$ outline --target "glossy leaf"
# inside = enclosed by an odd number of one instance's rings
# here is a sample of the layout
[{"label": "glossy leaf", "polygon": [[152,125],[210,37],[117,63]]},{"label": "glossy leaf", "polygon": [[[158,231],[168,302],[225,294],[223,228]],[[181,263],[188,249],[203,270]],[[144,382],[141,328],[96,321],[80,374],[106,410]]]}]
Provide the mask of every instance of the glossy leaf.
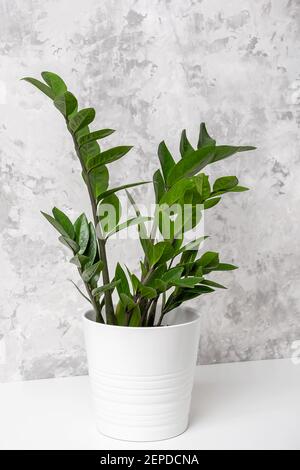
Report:
[{"label": "glossy leaf", "polygon": [[76,98],[73,94],[68,91],[65,92],[65,93],[55,98],[54,103],[55,107],[67,118],[70,115],[75,111],[77,110],[78,103]]},{"label": "glossy leaf", "polygon": [[213,269],[215,270],[213,271],[229,271],[238,269],[238,267],[234,265],[226,263],[219,263],[217,267]]},{"label": "glossy leaf", "polygon": [[200,126],[199,137],[197,147],[199,149],[206,146],[214,146],[216,145],[216,141],[212,138],[209,135],[207,131],[205,123],[201,123]]},{"label": "glossy leaf", "polygon": [[88,245],[89,239],[89,235],[90,231],[88,222],[86,217],[85,214],[81,214],[77,219],[74,224],[74,226],[76,237],[76,241],[80,247],[80,249],[79,253],[82,254],[84,253]]},{"label": "glossy leaf", "polygon": [[41,75],[43,79],[51,89],[53,92],[55,97],[56,97],[63,94],[67,91],[67,87],[63,80],[56,74],[52,72],[48,72],[46,71],[41,73]]},{"label": "glossy leaf", "polygon": [[48,214],[41,211],[42,214],[55,229],[63,236],[69,238],[69,234],[68,233],[60,223],[54,218]]},{"label": "glossy leaf", "polygon": [[191,189],[194,187],[194,183],[192,179],[188,178],[184,178],[179,181],[178,181],[163,195],[160,201],[160,205],[166,204],[170,206],[174,204],[179,200],[183,198],[186,191]]},{"label": "glossy leaf", "polygon": [[86,167],[88,160],[98,155],[101,151],[100,147],[97,141],[92,141],[82,146],[79,151],[85,167]]},{"label": "glossy leaf", "polygon": [[97,212],[100,223],[104,232],[107,233],[111,232],[118,224],[120,220],[121,216],[121,206],[120,202],[118,198],[115,194],[111,194],[102,200],[100,204],[98,204]]},{"label": "glossy leaf", "polygon": [[138,306],[136,306],[133,310],[133,311],[130,318],[129,325],[131,327],[137,327],[141,326],[141,314],[140,310]]},{"label": "glossy leaf", "polygon": [[103,262],[101,261],[99,261],[97,262],[91,266],[88,267],[82,274],[82,279],[86,282],[88,283],[95,275],[100,273],[101,272],[103,267]]},{"label": "glossy leaf", "polygon": [[156,297],[157,295],[157,293],[155,289],[149,286],[144,285],[141,283],[140,282],[138,286],[138,290],[142,295],[142,296],[148,299],[152,299]]},{"label": "glossy leaf", "polygon": [[47,96],[51,99],[54,100],[55,96],[53,92],[50,87],[46,85],[42,82],[34,78],[28,77],[24,77],[22,80],[26,81],[34,86],[44,93]]},{"label": "glossy leaf", "polygon": [[192,176],[199,172],[203,168],[209,163],[213,161],[214,157],[215,148],[211,146],[206,146],[190,154],[189,153],[189,158],[182,159],[173,167],[169,174],[167,181],[168,186],[170,187],[179,180],[185,177]]},{"label": "glossy leaf", "polygon": [[154,173],[153,178],[153,182],[154,190],[155,194],[156,204],[160,204],[159,203],[164,194],[165,190],[165,185],[163,177],[160,170],[158,170]]},{"label": "glossy leaf", "polygon": [[111,231],[107,236],[107,238],[111,237],[114,234],[122,230],[132,226],[146,222],[151,220],[151,217],[145,217],[139,216],[141,217],[134,217],[120,224]]},{"label": "glossy leaf", "polygon": [[211,287],[223,289],[227,289],[226,287],[218,283],[211,280],[206,279],[202,281],[201,280],[201,285],[206,285]]},{"label": "glossy leaf", "polygon": [[118,280],[93,289],[92,294],[93,296],[98,298],[103,295],[106,291],[108,291],[112,290],[119,285],[120,281]]},{"label": "glossy leaf", "polygon": [[209,251],[202,255],[200,259],[199,260],[199,264],[204,267],[215,267],[219,265],[219,257],[218,253]]},{"label": "glossy leaf", "polygon": [[180,153],[182,158],[188,158],[191,153],[194,152],[194,149],[190,143],[188,139],[186,134],[186,130],[183,130],[181,135],[180,144]]},{"label": "glossy leaf", "polygon": [[[141,221],[138,224],[139,237],[141,245],[144,251],[147,260],[149,260],[151,255],[152,249],[152,243],[148,236],[146,227],[143,219],[141,217]],[[126,190],[126,193],[129,200],[138,218],[142,216],[141,215],[140,211],[131,194]]]},{"label": "glossy leaf", "polygon": [[123,293],[129,296],[131,295],[130,289],[127,277],[124,271],[119,263],[118,262],[116,267],[115,274],[115,279],[120,281],[117,286],[117,290],[119,294],[119,295]]},{"label": "glossy leaf", "polygon": [[158,151],[158,155],[160,162],[163,174],[165,181],[167,181],[168,176],[170,172],[175,165],[175,162],[164,141],[163,141],[159,144]]},{"label": "glossy leaf", "polygon": [[167,247],[168,246],[168,242],[162,241],[152,246],[152,248],[150,258],[149,260],[151,265],[155,265],[160,259],[162,256],[164,251]]},{"label": "glossy leaf", "polygon": [[199,282],[203,279],[200,277],[185,277],[187,278],[176,279],[173,281],[172,282],[173,285],[181,287],[191,288],[195,287],[195,285],[199,284]]},{"label": "glossy leaf", "polygon": [[71,118],[69,122],[69,126],[72,132],[75,133],[87,126],[94,120],[95,116],[95,112],[94,108],[86,108],[79,111]]},{"label": "glossy leaf", "polygon": [[100,153],[100,154],[88,160],[87,163],[86,167],[88,172],[100,166],[111,163],[121,158],[125,155],[131,150],[132,146],[120,146],[105,151]]},{"label": "glossy leaf", "polygon": [[95,131],[80,137],[78,139],[79,146],[81,146],[94,141],[102,139],[109,136],[110,135],[115,132],[114,130],[110,129],[103,129],[101,130]]},{"label": "glossy leaf", "polygon": [[72,250],[75,255],[79,250],[80,248],[78,244],[73,240],[66,236],[61,236],[60,235],[59,240],[63,245]]},{"label": "glossy leaf", "polygon": [[66,214],[65,214],[60,210],[58,208],[54,207],[52,210],[53,215],[56,221],[63,227],[69,238],[73,240],[75,239],[75,231],[72,223]]},{"label": "glossy leaf", "polygon": [[118,326],[126,326],[126,317],[125,308],[121,301],[119,301],[116,307],[115,314]]},{"label": "glossy leaf", "polygon": [[113,194],[122,190],[123,190],[137,186],[138,186],[150,183],[150,181],[146,181],[144,182],[138,182],[124,185],[114,188],[110,189],[99,195],[98,200],[102,199]]},{"label": "glossy leaf", "polygon": [[257,147],[249,146],[230,146],[225,145],[221,146],[217,146],[215,149],[215,153],[213,161],[214,162],[225,159],[237,153],[249,151],[257,149],[255,148]]},{"label": "glossy leaf", "polygon": [[209,177],[203,173],[202,173],[192,178],[195,183],[196,188],[198,192],[201,196],[202,201],[204,201],[210,196],[211,192],[210,184],[209,181]]},{"label": "glossy leaf", "polygon": [[83,270],[85,267],[89,262],[89,258],[86,256],[80,254],[76,254],[73,258],[70,259],[70,263],[74,264],[75,265],[79,268]]},{"label": "glossy leaf", "polygon": [[225,176],[227,177],[222,177],[217,179],[214,183],[213,188],[213,192],[224,191],[229,190],[237,186],[238,184],[238,180],[236,176]]},{"label": "glossy leaf", "polygon": [[90,182],[93,190],[93,194],[96,200],[98,199],[100,194],[104,193],[107,189],[109,184],[109,175],[108,170],[106,166],[102,166],[100,167],[95,169],[90,172],[88,176]]},{"label": "glossy leaf", "polygon": [[209,199],[205,201],[204,202],[204,209],[206,210],[213,207],[218,204],[221,200],[221,198],[219,197],[214,197],[216,198]]},{"label": "glossy leaf", "polygon": [[95,229],[92,223],[90,221],[89,226],[89,240],[88,245],[86,251],[86,255],[89,259],[90,264],[93,264],[97,256],[98,251],[97,240]]},{"label": "glossy leaf", "polygon": [[166,283],[169,284],[171,284],[175,282],[173,281],[179,280],[183,272],[183,268],[181,267],[176,267],[169,269],[166,273],[162,275],[161,280]]}]

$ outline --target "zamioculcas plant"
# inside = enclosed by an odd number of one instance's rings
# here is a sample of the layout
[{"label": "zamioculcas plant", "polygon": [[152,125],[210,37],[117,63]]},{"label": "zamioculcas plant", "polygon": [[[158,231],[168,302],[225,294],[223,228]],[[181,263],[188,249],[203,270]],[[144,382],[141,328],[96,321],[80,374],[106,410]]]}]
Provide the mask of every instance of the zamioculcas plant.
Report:
[{"label": "zamioculcas plant", "polygon": [[[184,129],[180,137],[179,159],[174,159],[164,141],[158,145],[159,168],[153,175],[155,210],[151,218],[142,214],[129,189],[147,182],[135,182],[112,188],[108,185],[110,164],[126,155],[132,147],[100,148],[99,142],[113,133],[112,129],[90,130],[95,114],[94,108],[78,109],[77,100],[60,77],[53,73],[42,72],[44,82],[31,78],[24,78],[49,97],[64,119],[74,145],[90,200],[93,218],[90,222],[85,214],[81,214],[74,223],[61,210],[54,208],[51,215],[42,213],[59,233],[59,239],[72,253],[70,261],[76,266],[86,289],[86,294],[75,284],[78,290],[94,308],[84,315],[84,327],[90,376],[96,411],[98,429],[106,435],[127,440],[161,440],[180,434],[187,428],[194,369],[196,363],[200,329],[200,318],[193,310],[180,307],[185,302],[224,287],[208,277],[213,271],[229,271],[237,268],[231,264],[220,262],[218,253],[209,251],[199,254],[199,247],[206,237],[196,231],[199,227],[203,212],[217,205],[226,193],[238,193],[246,191],[235,176],[220,177],[212,183],[203,171],[205,167],[237,153],[255,149],[251,147],[219,145],[208,133],[204,123],[201,124],[197,145],[191,145]],[[136,225],[143,254],[138,275],[119,262],[113,272],[109,270],[107,254],[110,237],[132,225]],[[123,222],[121,216],[120,193],[126,191],[133,215]]]},{"label": "zamioculcas plant", "polygon": [[[78,290],[93,307],[98,322],[123,326],[160,326],[165,314],[185,302],[224,286],[205,277],[214,271],[226,271],[236,269],[232,264],[220,262],[218,252],[207,252],[198,257],[198,249],[205,236],[184,245],[185,229],[194,228],[200,221],[195,212],[190,216],[194,219],[190,225],[185,222],[175,230],[176,224],[166,210],[175,204],[180,207],[202,205],[203,210],[210,209],[219,203],[223,195],[230,192],[239,193],[248,189],[240,185],[236,176],[219,177],[212,185],[203,170],[206,166],[227,158],[239,152],[254,150],[252,146],[237,146],[217,145],[207,132],[205,124],[201,124],[197,145],[193,147],[183,129],[179,144],[180,159],[176,162],[164,141],[158,145],[158,155],[161,168],[154,173],[153,180],[156,204],[170,224],[168,237],[158,240],[156,234],[164,235],[161,225],[148,236],[146,225],[150,218],[142,216],[128,189],[146,182],[129,183],[119,187],[109,188],[109,165],[128,154],[132,146],[124,146],[102,149],[98,142],[114,133],[112,129],[91,130],[90,126],[95,118],[95,108],[79,109],[77,100],[60,77],[52,72],[42,72],[43,82],[29,76],[24,79],[42,91],[53,103],[64,119],[82,169],[82,176],[90,198],[93,220],[89,221],[85,214],[81,214],[74,223],[58,208],[53,208],[52,215],[42,213],[60,234],[59,239],[72,252],[71,263],[75,264],[86,288],[86,295],[76,286]],[[137,225],[145,258],[140,262],[141,272],[139,278],[118,262],[112,279],[110,279],[107,252],[108,241],[111,235],[133,224]],[[120,200],[116,194],[124,189],[134,209],[136,216],[120,224]],[[99,210],[103,204],[110,204],[115,210],[115,223],[102,223]],[[115,308],[111,297],[115,289],[119,297]],[[161,310],[157,316],[158,304]]]}]

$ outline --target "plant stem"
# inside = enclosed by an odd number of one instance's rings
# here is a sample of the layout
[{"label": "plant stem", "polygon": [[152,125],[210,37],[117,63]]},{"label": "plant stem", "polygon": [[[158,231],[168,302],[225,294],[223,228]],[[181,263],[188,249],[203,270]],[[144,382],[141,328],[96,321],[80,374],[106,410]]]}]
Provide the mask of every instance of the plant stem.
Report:
[{"label": "plant stem", "polygon": [[[81,157],[80,152],[75,136],[68,126],[68,122],[66,121],[68,129],[72,137],[75,149],[76,154],[80,162],[81,166],[83,172],[86,177],[86,183],[88,190],[92,211],[94,222],[95,229],[97,229],[98,222],[97,213],[97,204],[93,194],[93,192],[89,178],[85,169],[85,167]],[[100,257],[103,262],[103,268],[102,273],[103,279],[103,283],[106,284],[110,283],[106,251],[105,246],[105,240],[101,238],[97,235],[97,239],[99,250]],[[115,318],[111,292],[109,290],[104,293],[105,299],[106,319],[109,324],[116,324],[116,320]],[[96,312],[97,315],[97,309]]]},{"label": "plant stem", "polygon": [[158,300],[159,296],[158,297],[154,299],[149,313],[148,318],[147,326],[154,326],[155,317]]},{"label": "plant stem", "polygon": [[93,296],[89,286],[88,283],[84,282],[86,290],[87,290],[89,297],[95,311],[96,317],[96,322],[103,323],[105,323],[103,317],[101,313],[99,304],[98,304]]}]

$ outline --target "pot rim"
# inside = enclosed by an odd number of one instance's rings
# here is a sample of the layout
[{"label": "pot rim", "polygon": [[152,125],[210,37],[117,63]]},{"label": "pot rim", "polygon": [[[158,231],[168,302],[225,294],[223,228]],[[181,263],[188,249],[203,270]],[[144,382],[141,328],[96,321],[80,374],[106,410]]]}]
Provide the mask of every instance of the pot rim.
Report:
[{"label": "pot rim", "polygon": [[[90,314],[94,314],[93,310],[88,310],[90,311],[85,312],[83,316],[84,321],[89,323],[93,323],[97,327],[101,327],[117,329],[130,330],[130,331],[135,330],[135,331],[146,330],[166,331],[165,329],[157,326],[137,327],[128,326],[112,325],[104,323],[99,323],[92,319],[87,316]],[[161,325],[164,326],[169,330],[170,329],[184,327],[196,324],[200,321],[200,315],[196,313],[197,312],[193,309],[189,307],[181,310],[186,310],[194,314],[194,319],[188,320],[181,323],[170,325]]]}]

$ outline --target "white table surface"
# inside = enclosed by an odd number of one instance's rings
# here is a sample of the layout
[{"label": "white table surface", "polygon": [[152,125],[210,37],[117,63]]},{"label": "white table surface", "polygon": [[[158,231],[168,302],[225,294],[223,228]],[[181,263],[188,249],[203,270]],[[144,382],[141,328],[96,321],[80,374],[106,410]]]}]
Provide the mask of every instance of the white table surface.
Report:
[{"label": "white table surface", "polygon": [[191,412],[190,427],[184,434],[173,439],[152,443],[139,443],[118,441],[100,435],[95,428],[89,393],[88,377],[79,377],[52,379],[0,384],[0,449],[103,449],[107,450],[120,449],[154,449],[158,450],[173,449],[300,449],[300,365],[296,366],[289,360],[266,361],[205,366],[197,367]]}]

